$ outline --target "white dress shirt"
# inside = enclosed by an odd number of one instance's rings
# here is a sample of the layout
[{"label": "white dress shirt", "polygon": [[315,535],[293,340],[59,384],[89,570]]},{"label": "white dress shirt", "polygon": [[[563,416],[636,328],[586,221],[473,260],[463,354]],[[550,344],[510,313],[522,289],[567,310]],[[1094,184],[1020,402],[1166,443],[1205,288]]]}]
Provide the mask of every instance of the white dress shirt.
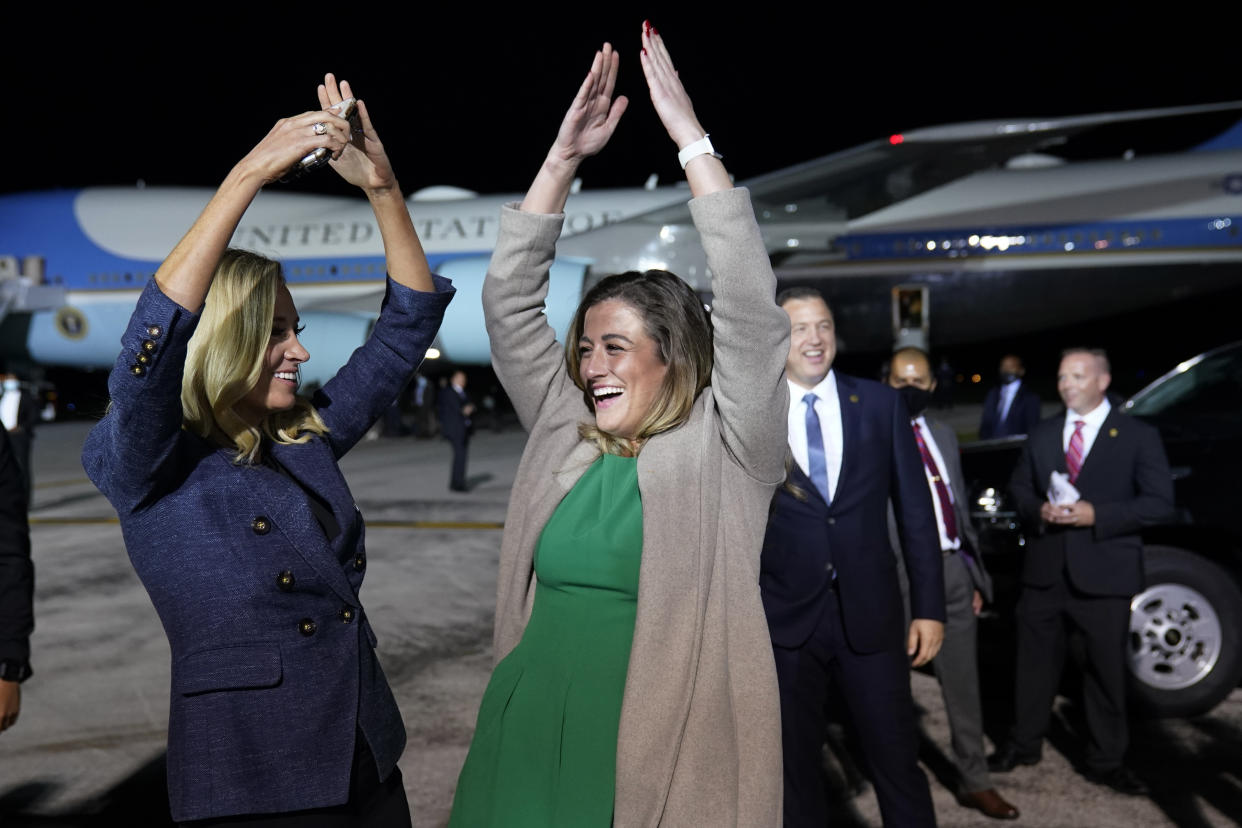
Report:
[{"label": "white dress shirt", "polygon": [[15,384],[6,384],[0,403],[0,420],[6,430],[11,431],[17,427],[21,392]]},{"label": "white dress shirt", "polygon": [[1068,452],[1070,440],[1075,430],[1075,421],[1082,420],[1085,424],[1082,430],[1083,444],[1082,459],[1084,463],[1092,447],[1101,426],[1111,410],[1111,405],[1106,397],[1095,409],[1083,415],[1078,414],[1072,410],[1067,410],[1063,433],[1063,451]]},{"label": "white dress shirt", "polygon": [[1021,380],[1019,379],[1006,384],[1003,384],[1000,389],[1000,397],[1001,403],[998,421],[1003,423],[1007,416],[1013,401],[1021,384]]},{"label": "white dress shirt", "polygon": [[[947,534],[942,506],[931,472],[924,463],[925,476],[931,493],[931,497],[937,520],[937,527],[942,551],[957,550],[961,548],[961,527],[958,528],[958,538],[951,541]],[[911,422],[918,424],[921,436],[933,459],[946,488],[951,503],[955,503],[952,486],[945,463],[925,418],[921,414]]]},{"label": "white dress shirt", "polygon": [[[840,403],[834,374],[831,369],[824,379],[809,391],[815,393],[818,398],[815,407],[822,433],[828,477],[828,487],[830,498],[835,498],[843,457],[843,432]],[[802,399],[809,390],[787,379],[790,395],[787,432],[792,455],[801,470],[809,476],[808,451],[806,432],[806,405]]]}]

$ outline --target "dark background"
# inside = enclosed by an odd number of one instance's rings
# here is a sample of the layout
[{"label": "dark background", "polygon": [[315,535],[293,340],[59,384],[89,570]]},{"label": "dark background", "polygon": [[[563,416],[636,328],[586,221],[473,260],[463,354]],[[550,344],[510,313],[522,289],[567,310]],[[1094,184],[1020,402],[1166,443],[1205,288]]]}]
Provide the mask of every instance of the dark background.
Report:
[{"label": "dark background", "polygon": [[[315,86],[329,70],[350,81],[369,106],[407,192],[431,184],[452,184],[484,192],[521,191],[532,177],[599,44],[610,39],[622,54],[620,89],[632,102],[611,147],[583,169],[585,187],[637,186],[654,172],[667,182],[680,177],[673,147],[651,111],[637,58],[641,21],[648,15],[662,32],[705,126],[739,179],[913,128],[962,120],[1041,117],[1241,99],[1237,26],[1242,15],[1225,4],[1173,4],[1157,15],[1128,5],[1087,3],[1059,6],[1032,3],[913,9],[898,3],[848,4],[810,12],[775,3],[747,15],[731,12],[722,4],[677,4],[676,10],[625,3],[596,8],[523,5],[522,12],[493,13],[477,3],[395,5],[390,13],[373,4],[281,4],[179,3],[145,6],[94,4],[79,11],[5,8],[0,60],[9,88],[7,160],[0,191],[107,184],[213,185],[280,117],[316,107]],[[295,186],[313,191],[337,191],[334,175],[310,176]]]},{"label": "dark background", "polygon": [[[1242,15],[1234,4],[1177,4],[1146,12],[1131,4],[1091,3],[918,7],[895,3],[850,4],[807,11],[782,4],[758,5],[744,15],[719,4],[678,4],[675,9],[623,3],[600,7],[528,5],[497,12],[475,3],[372,5],[217,3],[5,9],[0,30],[0,63],[10,91],[1,193],[43,188],[133,184],[214,186],[279,118],[316,107],[315,86],[330,69],[366,100],[407,194],[427,185],[450,184],[486,193],[522,191],[534,174],[599,44],[608,39],[623,53],[619,88],[632,102],[609,148],[582,168],[584,187],[639,186],[654,172],[664,184],[680,179],[675,150],[648,103],[637,55],[641,22],[648,15],[664,36],[701,119],[737,180],[914,128],[966,120],[1049,117],[1242,99],[1237,36]],[[1108,343],[1164,341],[1168,358],[1148,347],[1113,378],[1124,394],[1225,334],[1242,294],[1237,296],[1112,320]],[[952,352],[949,360],[964,373],[963,398],[983,395],[1003,349],[1018,348],[1054,399],[1051,383],[1059,344],[1099,342],[1098,330],[1086,328]],[[1095,151],[1148,153],[1186,147],[1211,136],[1174,124],[1114,130]],[[284,186],[301,192],[356,193],[326,169]],[[869,376],[878,365],[875,358],[842,354],[841,369]],[[984,377],[976,388],[968,380],[975,371]]]}]

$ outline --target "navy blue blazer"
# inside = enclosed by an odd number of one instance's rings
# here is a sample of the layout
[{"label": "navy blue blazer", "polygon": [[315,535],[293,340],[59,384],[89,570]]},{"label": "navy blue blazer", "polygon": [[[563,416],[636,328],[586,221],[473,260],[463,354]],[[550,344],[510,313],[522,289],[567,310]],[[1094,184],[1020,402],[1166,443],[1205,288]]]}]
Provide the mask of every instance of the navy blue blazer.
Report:
[{"label": "navy blue blazer", "polygon": [[199,318],[165,296],[152,281],[144,290],[122,339],[123,349],[108,380],[112,407],[86,438],[82,459],[88,475],[118,511],[129,557],[156,608],[171,646],[172,677],[167,762],[171,815],[176,822],[237,814],[281,812],[347,802],[356,731],[362,729],[383,779],[390,774],[403,750],[406,730],[374,650],[375,638],[358,595],[366,567],[363,520],[336,462],[383,413],[416,370],[435,335],[453,291],[450,282],[436,276],[436,293],[420,293],[390,281],[379,318],[369,339],[312,399],[330,432],[301,445],[273,445],[272,454],[294,478],[329,504],[341,532],[329,543],[297,482],[266,466],[234,463],[234,453],[182,429],[181,386],[187,345]]},{"label": "navy blue blazer", "polygon": [[842,416],[843,458],[837,489],[829,506],[795,462],[790,461],[789,481],[800,490],[800,497],[781,486],[774,498],[761,558],[760,589],[774,644],[789,648],[803,646],[818,623],[825,590],[830,589],[835,572],[848,644],[861,653],[906,646],[905,614],[888,529],[888,505],[891,497],[910,583],[913,618],[945,620],[945,606],[942,559],[931,498],[905,405],[898,393],[882,383],[836,374]]},{"label": "navy blue blazer", "polygon": [[1003,421],[999,417],[1000,387],[992,387],[985,396],[979,430],[979,439],[989,439],[1028,434],[1041,419],[1041,404],[1038,395],[1029,389],[1023,379],[1021,381]]},{"label": "navy blue blazer", "polygon": [[1081,467],[1075,485],[1083,499],[1093,504],[1096,524],[1088,528],[1043,524],[1040,514],[1052,471],[1067,472],[1063,439],[1065,414],[1041,421],[1029,435],[1020,460],[1013,473],[1009,488],[1025,527],[1036,527],[1028,532],[1021,577],[1024,584],[1043,587],[1055,583],[1066,572],[1074,586],[1090,595],[1130,596],[1144,589],[1141,529],[1165,521],[1173,511],[1173,482],[1166,455],[1157,430],[1148,424],[1111,409]]}]

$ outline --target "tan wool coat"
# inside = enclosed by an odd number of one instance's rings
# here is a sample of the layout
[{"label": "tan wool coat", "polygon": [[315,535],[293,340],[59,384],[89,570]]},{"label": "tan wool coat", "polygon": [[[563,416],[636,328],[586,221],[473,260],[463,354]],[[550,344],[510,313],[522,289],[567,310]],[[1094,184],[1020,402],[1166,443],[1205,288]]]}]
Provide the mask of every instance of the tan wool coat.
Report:
[{"label": "tan wool coat", "polygon": [[[714,366],[711,385],[701,392],[685,425],[650,438],[638,458],[638,480],[643,509],[643,544],[634,635],[619,725],[614,826],[778,827],[781,820],[782,774],[778,691],[771,645],[759,591],[759,561],[769,502],[785,473],[787,391],[783,374],[790,330],[787,316],[774,303],[775,281],[746,190],[734,189],[690,201],[713,277]],[[579,438],[578,424],[593,417],[566,371],[563,348],[541,312],[563,216],[531,215],[507,205],[482,295],[494,366],[529,437],[512,490],[500,558],[493,655],[498,663],[519,643],[532,610],[535,588],[533,555],[539,536],[560,501],[598,456],[597,448]]]}]

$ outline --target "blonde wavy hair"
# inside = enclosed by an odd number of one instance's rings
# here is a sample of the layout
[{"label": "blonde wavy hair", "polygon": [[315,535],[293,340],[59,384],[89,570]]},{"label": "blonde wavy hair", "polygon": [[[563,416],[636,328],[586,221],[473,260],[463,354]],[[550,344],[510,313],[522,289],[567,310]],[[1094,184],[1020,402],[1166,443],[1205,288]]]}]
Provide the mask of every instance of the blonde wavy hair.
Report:
[{"label": "blonde wavy hair", "polygon": [[260,378],[267,345],[271,336],[277,293],[285,281],[279,263],[248,251],[228,249],[220,259],[195,333],[189,341],[181,392],[184,429],[236,450],[235,463],[257,463],[263,436],[282,444],[306,443],[315,435],[327,434],[328,429],[309,400],[299,396],[291,409],[269,414],[257,428],[246,423],[234,410],[235,405],[255,387]]},{"label": "blonde wavy hair", "polygon": [[571,379],[581,390],[588,409],[594,412],[594,399],[580,375],[579,340],[583,334],[586,313],[593,306],[608,300],[625,302],[643,319],[645,331],[657,344],[659,359],[667,368],[657,399],[642,420],[632,441],[599,429],[593,421],[579,424],[579,433],[584,440],[594,442],[602,453],[635,457],[647,439],[656,434],[676,428],[687,421],[698,395],[710,382],[713,365],[713,336],[710,318],[701,300],[685,282],[667,271],[650,270],[645,272],[630,271],[603,279],[588,291],[579,305],[566,337],[566,368]]}]

